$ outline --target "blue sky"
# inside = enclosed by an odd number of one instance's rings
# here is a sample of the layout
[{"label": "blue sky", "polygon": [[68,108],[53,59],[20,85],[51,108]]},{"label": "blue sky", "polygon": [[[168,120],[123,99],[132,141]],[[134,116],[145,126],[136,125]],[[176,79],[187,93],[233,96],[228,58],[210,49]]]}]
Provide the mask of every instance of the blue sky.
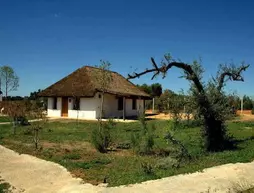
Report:
[{"label": "blue sky", "polygon": [[[243,61],[254,65],[254,11],[254,2],[243,0],[239,1],[217,0],[184,0],[173,1],[156,0],[152,1],[124,0],[95,0],[91,1],[79,0],[15,0],[0,0],[0,65],[8,65],[12,66],[20,78],[20,88],[11,95],[26,95],[35,90],[45,88],[83,65],[98,65],[100,60],[108,60],[112,65],[111,69],[120,73],[125,76],[137,69],[139,71],[151,66],[150,59],[152,55],[159,63],[164,54],[170,52],[175,58],[179,58],[185,62],[190,62],[197,58],[202,57],[204,67],[206,71],[205,75],[206,79],[216,72],[218,64],[233,61],[237,63]],[[182,75],[178,69],[172,69],[164,81],[160,78],[150,82],[151,74],[132,82],[141,84],[158,82],[162,83],[163,87],[177,91],[188,88],[188,81],[177,78]],[[246,94],[254,96],[254,90],[252,84],[254,80],[252,65],[245,74],[245,82],[229,83],[226,89],[230,91],[236,91],[241,94]]]}]

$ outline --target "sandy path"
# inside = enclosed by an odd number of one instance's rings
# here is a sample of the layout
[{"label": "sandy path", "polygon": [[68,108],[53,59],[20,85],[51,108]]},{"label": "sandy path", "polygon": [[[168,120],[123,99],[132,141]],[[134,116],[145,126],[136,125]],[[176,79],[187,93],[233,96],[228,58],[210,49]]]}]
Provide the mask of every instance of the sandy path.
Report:
[{"label": "sandy path", "polygon": [[103,188],[94,186],[90,184],[82,184],[82,180],[77,178],[73,178],[71,174],[63,167],[58,164],[40,159],[32,156],[23,154],[19,155],[19,154],[0,145],[0,176],[7,182],[8,182],[17,189],[21,191],[26,190],[23,192],[34,193],[46,193],[81,192],[77,191],[82,187],[82,192],[97,192]]},{"label": "sandy path", "polygon": [[58,164],[39,159],[35,157],[23,154],[21,155],[0,145],[0,175],[4,180],[8,182],[20,192],[39,193],[47,192],[48,193],[88,193],[92,192],[109,193],[142,193],[140,192],[155,193],[169,192],[176,193],[193,193],[208,192],[208,188],[212,192],[227,192],[233,186],[239,186],[239,182],[243,186],[242,189],[246,189],[251,187],[250,185],[254,186],[254,162],[248,163],[228,164],[207,169],[202,172],[184,175],[180,175],[142,183],[133,185],[109,188],[100,187],[82,183],[82,180],[77,178],[73,178],[69,172],[63,167]]}]

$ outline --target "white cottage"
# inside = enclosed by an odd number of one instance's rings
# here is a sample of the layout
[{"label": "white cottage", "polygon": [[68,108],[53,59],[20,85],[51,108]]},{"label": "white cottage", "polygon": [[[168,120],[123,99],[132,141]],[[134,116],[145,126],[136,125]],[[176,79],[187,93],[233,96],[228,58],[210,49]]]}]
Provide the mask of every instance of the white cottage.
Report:
[{"label": "white cottage", "polygon": [[[41,92],[39,95],[48,98],[48,108],[47,112],[49,117],[63,117],[87,119],[97,119],[100,115],[100,108],[102,93],[100,82],[98,78],[102,71],[101,69],[89,66],[85,66],[75,71],[71,74],[57,82]],[[145,101],[151,99],[149,95],[137,87],[118,73],[110,71],[107,71],[111,78],[110,86],[107,89],[104,96],[103,118],[125,118],[137,116],[139,112],[144,111]]]}]

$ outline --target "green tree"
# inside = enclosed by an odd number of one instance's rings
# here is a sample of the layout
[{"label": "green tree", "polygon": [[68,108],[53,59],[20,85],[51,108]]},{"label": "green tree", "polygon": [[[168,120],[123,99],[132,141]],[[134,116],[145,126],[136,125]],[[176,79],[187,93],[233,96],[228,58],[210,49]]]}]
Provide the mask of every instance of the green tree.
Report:
[{"label": "green tree", "polygon": [[159,98],[159,101],[157,105],[158,105],[159,110],[168,111],[170,108],[172,101],[171,99],[176,95],[174,92],[168,89],[164,90],[164,91]]},{"label": "green tree", "polygon": [[132,75],[129,74],[129,79],[133,79],[152,72],[154,73],[152,79],[157,76],[161,74],[164,79],[166,77],[168,70],[174,67],[181,69],[184,72],[182,77],[189,81],[191,85],[191,89],[190,92],[193,98],[193,103],[197,104],[195,105],[197,113],[202,120],[203,124],[202,133],[204,140],[205,149],[208,151],[221,151],[231,147],[232,149],[232,142],[227,134],[227,129],[225,125],[225,118],[221,110],[223,109],[225,102],[225,94],[223,91],[223,89],[227,80],[238,81],[243,81],[242,71],[243,72],[250,66],[243,63],[241,66],[237,67],[233,64],[229,65],[220,65],[217,74],[216,78],[214,78],[207,83],[203,82],[203,74],[204,70],[201,65],[201,62],[195,61],[191,64],[189,64],[179,61],[174,60],[169,54],[166,54],[162,63],[160,68],[152,57],[151,60],[153,67],[144,71],[140,73],[136,73],[136,72]]},{"label": "green tree", "polygon": [[0,68],[0,74],[1,82],[1,86],[2,84],[4,89],[5,95],[6,99],[7,97],[9,92],[17,90],[17,89],[19,86],[19,79],[15,72],[14,71],[12,67],[5,65]]},{"label": "green tree", "polygon": [[110,85],[112,81],[112,75],[110,71],[109,72],[111,64],[109,62],[101,60],[101,65],[95,67],[99,68],[99,71],[96,71],[96,75],[95,76],[97,80],[99,88],[99,90],[101,93],[101,97],[100,112],[99,119],[101,120],[103,116],[104,110],[104,96],[110,86]]},{"label": "green tree", "polygon": [[249,97],[245,95],[243,97],[243,109],[246,110],[252,110],[253,108],[253,100]]},{"label": "green tree", "polygon": [[151,86],[150,86],[146,84],[141,84],[143,85],[138,85],[136,86],[142,90],[142,91],[146,92],[146,93],[151,95],[152,93],[152,91]]},{"label": "green tree", "polygon": [[29,98],[31,100],[35,100],[39,98],[39,93],[43,90],[39,89],[38,90],[38,91],[31,92]]},{"label": "green tree", "polygon": [[151,96],[153,97],[157,97],[161,96],[162,92],[162,87],[160,83],[155,83],[151,85]]}]

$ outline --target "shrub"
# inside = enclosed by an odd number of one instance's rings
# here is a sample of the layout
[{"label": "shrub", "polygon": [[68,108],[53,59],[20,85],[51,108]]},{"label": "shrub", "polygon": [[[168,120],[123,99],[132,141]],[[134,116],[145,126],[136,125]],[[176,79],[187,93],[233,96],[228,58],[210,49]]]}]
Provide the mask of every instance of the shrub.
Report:
[{"label": "shrub", "polygon": [[11,192],[9,190],[11,187],[9,183],[5,183],[4,181],[4,183],[0,182],[0,193],[4,193]]},{"label": "shrub", "polygon": [[28,128],[25,129],[23,133],[25,134],[23,135],[33,135],[33,130],[32,129],[28,127]]},{"label": "shrub", "polygon": [[114,128],[115,126],[115,125],[114,121],[111,119],[104,123],[101,121],[99,121],[99,127],[98,129],[94,129],[92,133],[91,139],[92,143],[97,150],[102,153],[106,153],[111,142],[112,142],[111,139],[110,130]]},{"label": "shrub", "polygon": [[253,115],[254,113],[254,107],[251,112]]},{"label": "shrub", "polygon": [[19,125],[24,126],[30,125],[30,123],[29,123],[27,118],[24,116],[19,116],[17,119]]},{"label": "shrub", "polygon": [[153,124],[152,127],[148,127],[145,119],[145,115],[144,114],[140,114],[139,119],[142,129],[139,133],[132,133],[131,138],[131,142],[133,150],[137,152],[138,154],[145,155],[151,154],[152,151],[155,144],[154,139],[155,137],[154,132],[156,128]]},{"label": "shrub", "polygon": [[129,142],[124,142],[116,144],[116,148],[119,149],[130,149],[131,145]]},{"label": "shrub", "polygon": [[170,157],[166,157],[166,158],[159,159],[156,164],[156,167],[160,169],[167,170],[165,169],[169,169],[173,167],[177,166],[178,162],[176,159]]},{"label": "shrub", "polygon": [[140,137],[139,133],[132,133],[131,136],[131,144],[134,151],[139,151],[140,141]]},{"label": "shrub", "polygon": [[145,161],[141,162],[141,168],[144,173],[149,175],[154,174],[153,165],[148,161]]},{"label": "shrub", "polygon": [[139,150],[139,154],[141,154],[146,155],[151,153],[154,145],[154,138],[153,134],[149,133],[147,133],[143,138],[141,142],[141,144]]},{"label": "shrub", "polygon": [[63,157],[65,159],[77,160],[81,158],[81,155],[76,153],[70,153],[72,154],[68,154]]},{"label": "shrub", "polygon": [[96,160],[92,160],[89,162],[78,162],[76,163],[76,167],[78,167],[84,169],[88,169],[101,166],[106,165],[110,163],[111,163],[111,161],[107,159],[94,159]]}]

